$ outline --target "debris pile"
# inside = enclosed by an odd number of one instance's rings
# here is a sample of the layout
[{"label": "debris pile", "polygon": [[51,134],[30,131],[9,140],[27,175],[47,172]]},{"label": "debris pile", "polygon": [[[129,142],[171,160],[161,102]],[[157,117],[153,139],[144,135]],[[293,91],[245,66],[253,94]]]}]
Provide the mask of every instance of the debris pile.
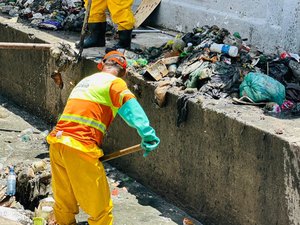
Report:
[{"label": "debris pile", "polygon": [[[19,222],[22,224],[32,224],[32,220],[42,220],[48,221],[53,219],[52,215],[54,202],[53,198],[51,197],[52,193],[50,182],[51,182],[51,176],[49,159],[32,162],[31,164],[22,162],[18,163],[14,166],[17,177],[16,187],[16,191],[15,195],[12,195],[7,192],[7,184],[3,184],[0,189],[0,209],[2,217]],[[8,167],[7,170],[2,170],[0,176],[1,180],[6,180],[9,172]],[[12,215],[12,219],[10,215]]]},{"label": "debris pile", "polygon": [[83,7],[83,2],[80,0],[62,0],[64,1],[56,0],[52,1],[42,0],[0,0],[0,8],[2,13],[6,13],[13,17],[18,17],[25,20],[28,20],[32,26],[42,28],[54,30],[62,29],[72,31],[81,31],[85,11]]},{"label": "debris pile", "polygon": [[[85,14],[84,2],[81,0],[56,0],[52,1],[48,0],[0,0],[0,12],[7,14],[12,17],[17,17],[18,21],[29,22],[30,26],[37,28],[51,30],[61,30],[77,32],[81,32],[84,20]],[[107,14],[107,36],[115,35],[116,31],[116,25],[112,22],[108,11]]]},{"label": "debris pile", "polygon": [[71,65],[75,64],[78,60],[78,56],[76,52],[72,49],[70,45],[66,43],[57,43],[50,48],[50,53],[53,58],[54,58],[57,69],[52,72],[51,77],[59,88],[62,89],[64,85],[61,73],[68,69]]},{"label": "debris pile", "polygon": [[141,75],[146,79],[156,81],[157,87],[155,94],[157,103],[161,108],[164,104],[166,99],[165,94],[170,87],[176,87],[186,95],[201,95],[207,98],[218,99],[227,98],[231,97],[234,103],[239,104],[259,105],[266,106],[264,109],[266,113],[277,116],[289,116],[300,115],[300,55],[284,51],[280,51],[274,54],[265,54],[253,46],[246,44],[246,39],[243,39],[238,32],[231,34],[228,30],[214,26],[195,27],[192,32],[177,35],[175,38],[158,47],[151,47],[143,50],[135,48],[134,53],[130,52],[125,52],[132,73]]}]

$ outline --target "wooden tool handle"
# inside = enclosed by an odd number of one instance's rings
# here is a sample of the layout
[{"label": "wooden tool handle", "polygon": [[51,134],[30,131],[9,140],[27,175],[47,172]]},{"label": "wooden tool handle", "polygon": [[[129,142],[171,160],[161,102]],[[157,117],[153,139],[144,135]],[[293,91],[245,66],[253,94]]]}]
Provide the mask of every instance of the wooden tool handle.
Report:
[{"label": "wooden tool handle", "polygon": [[77,60],[80,60],[81,58],[82,53],[83,51],[84,39],[87,33],[88,27],[88,22],[91,9],[92,1],[93,0],[88,0],[86,8],[85,15],[83,22],[81,33],[79,44],[79,52],[77,56]]},{"label": "wooden tool handle", "polygon": [[136,152],[142,150],[141,146],[140,145],[139,143],[138,145],[134,145],[134,146],[117,151],[107,155],[102,156],[100,159],[100,161],[104,162],[117,158]]}]

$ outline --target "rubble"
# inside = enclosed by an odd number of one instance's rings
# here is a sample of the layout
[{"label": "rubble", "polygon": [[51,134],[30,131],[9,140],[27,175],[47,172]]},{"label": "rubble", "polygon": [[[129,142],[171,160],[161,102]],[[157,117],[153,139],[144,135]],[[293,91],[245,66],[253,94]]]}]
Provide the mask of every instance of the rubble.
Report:
[{"label": "rubble", "polygon": [[[182,95],[186,95],[185,90],[190,88],[198,90],[193,94],[215,99],[231,98],[235,104],[239,104],[258,105],[263,107],[269,102],[275,102],[281,110],[273,110],[269,111],[267,107],[264,108],[264,112],[269,115],[285,118],[297,116],[300,116],[300,70],[299,55],[295,53],[291,53],[284,51],[278,51],[278,53],[267,55],[260,51],[254,46],[248,45],[238,32],[231,34],[228,30],[214,26],[203,26],[194,28],[192,32],[178,35],[161,46],[142,49],[134,49],[134,54],[125,51],[125,55],[129,60],[129,65],[131,73],[140,76],[149,81],[153,81],[157,87],[155,94],[158,106],[163,107],[166,100],[165,98],[167,90],[171,87],[177,88]],[[252,74],[259,74],[256,78],[256,84],[250,87],[248,92],[244,92],[245,86],[245,79],[249,81],[254,78]],[[148,62],[145,66],[138,62],[142,59]],[[170,83],[167,89],[165,85],[166,82]],[[260,88],[252,88],[255,86]]]},{"label": "rubble", "polygon": [[[24,208],[29,210],[33,210],[38,203],[39,203],[40,199],[44,198],[51,194],[51,185],[50,187],[51,176],[49,162],[42,160],[34,162],[30,165],[27,163],[18,163],[14,166],[16,171],[17,177],[17,191],[16,196],[10,196],[6,195],[6,188],[5,184],[1,189],[0,194],[0,206],[2,207],[15,208],[25,212]],[[5,180],[9,171],[1,171],[1,178]],[[29,215],[32,219],[33,214]],[[18,202],[15,200],[18,199]]]},{"label": "rubble", "polygon": [[83,23],[84,13],[84,9],[81,1],[77,0],[50,1],[40,0],[1,0],[0,8],[2,13],[6,13],[13,17],[19,17],[19,18],[29,22],[32,26],[45,29],[57,30],[62,29],[73,31],[80,31]]}]

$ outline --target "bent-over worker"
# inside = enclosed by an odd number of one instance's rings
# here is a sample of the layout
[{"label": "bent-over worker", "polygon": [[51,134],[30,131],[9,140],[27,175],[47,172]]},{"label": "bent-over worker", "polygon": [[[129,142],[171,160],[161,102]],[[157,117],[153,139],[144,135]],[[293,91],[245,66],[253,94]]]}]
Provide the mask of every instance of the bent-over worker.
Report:
[{"label": "bent-over worker", "polygon": [[56,126],[48,136],[47,140],[50,145],[50,157],[52,173],[52,185],[55,202],[54,213],[58,224],[63,225],[76,224],[75,216],[79,211],[78,204],[89,216],[88,223],[91,225],[109,225],[113,224],[112,207],[113,207],[108,184],[103,166],[99,159],[103,154],[101,146],[105,132],[118,113],[126,122],[130,126],[136,129],[142,140],[141,146],[144,150],[144,156],[147,156],[150,152],[158,147],[160,140],[156,135],[155,130],[150,126],[149,121],[144,111],[123,80],[126,74],[126,60],[123,54],[116,51],[112,51],[105,55],[104,59],[97,65],[101,72],[96,73],[83,79],[75,86],[70,95],[64,110]]}]

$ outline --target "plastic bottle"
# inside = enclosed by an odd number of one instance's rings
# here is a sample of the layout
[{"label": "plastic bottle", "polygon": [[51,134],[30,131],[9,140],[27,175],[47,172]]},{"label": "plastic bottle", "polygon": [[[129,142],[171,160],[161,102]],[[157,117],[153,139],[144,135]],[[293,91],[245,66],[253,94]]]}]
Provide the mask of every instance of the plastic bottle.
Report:
[{"label": "plastic bottle", "polygon": [[12,166],[11,165],[9,172],[7,180],[7,195],[12,196],[14,196],[16,192],[16,175],[14,171],[14,167]]},{"label": "plastic bottle", "polygon": [[189,42],[188,44],[187,42],[187,47],[184,48],[184,51],[187,52],[192,52],[193,50],[193,44]]},{"label": "plastic bottle", "polygon": [[236,57],[238,54],[238,47],[234,46],[232,46],[224,44],[218,44],[214,43],[212,44],[211,44],[210,48],[211,52],[215,52],[228,54],[228,55],[232,57]]}]

